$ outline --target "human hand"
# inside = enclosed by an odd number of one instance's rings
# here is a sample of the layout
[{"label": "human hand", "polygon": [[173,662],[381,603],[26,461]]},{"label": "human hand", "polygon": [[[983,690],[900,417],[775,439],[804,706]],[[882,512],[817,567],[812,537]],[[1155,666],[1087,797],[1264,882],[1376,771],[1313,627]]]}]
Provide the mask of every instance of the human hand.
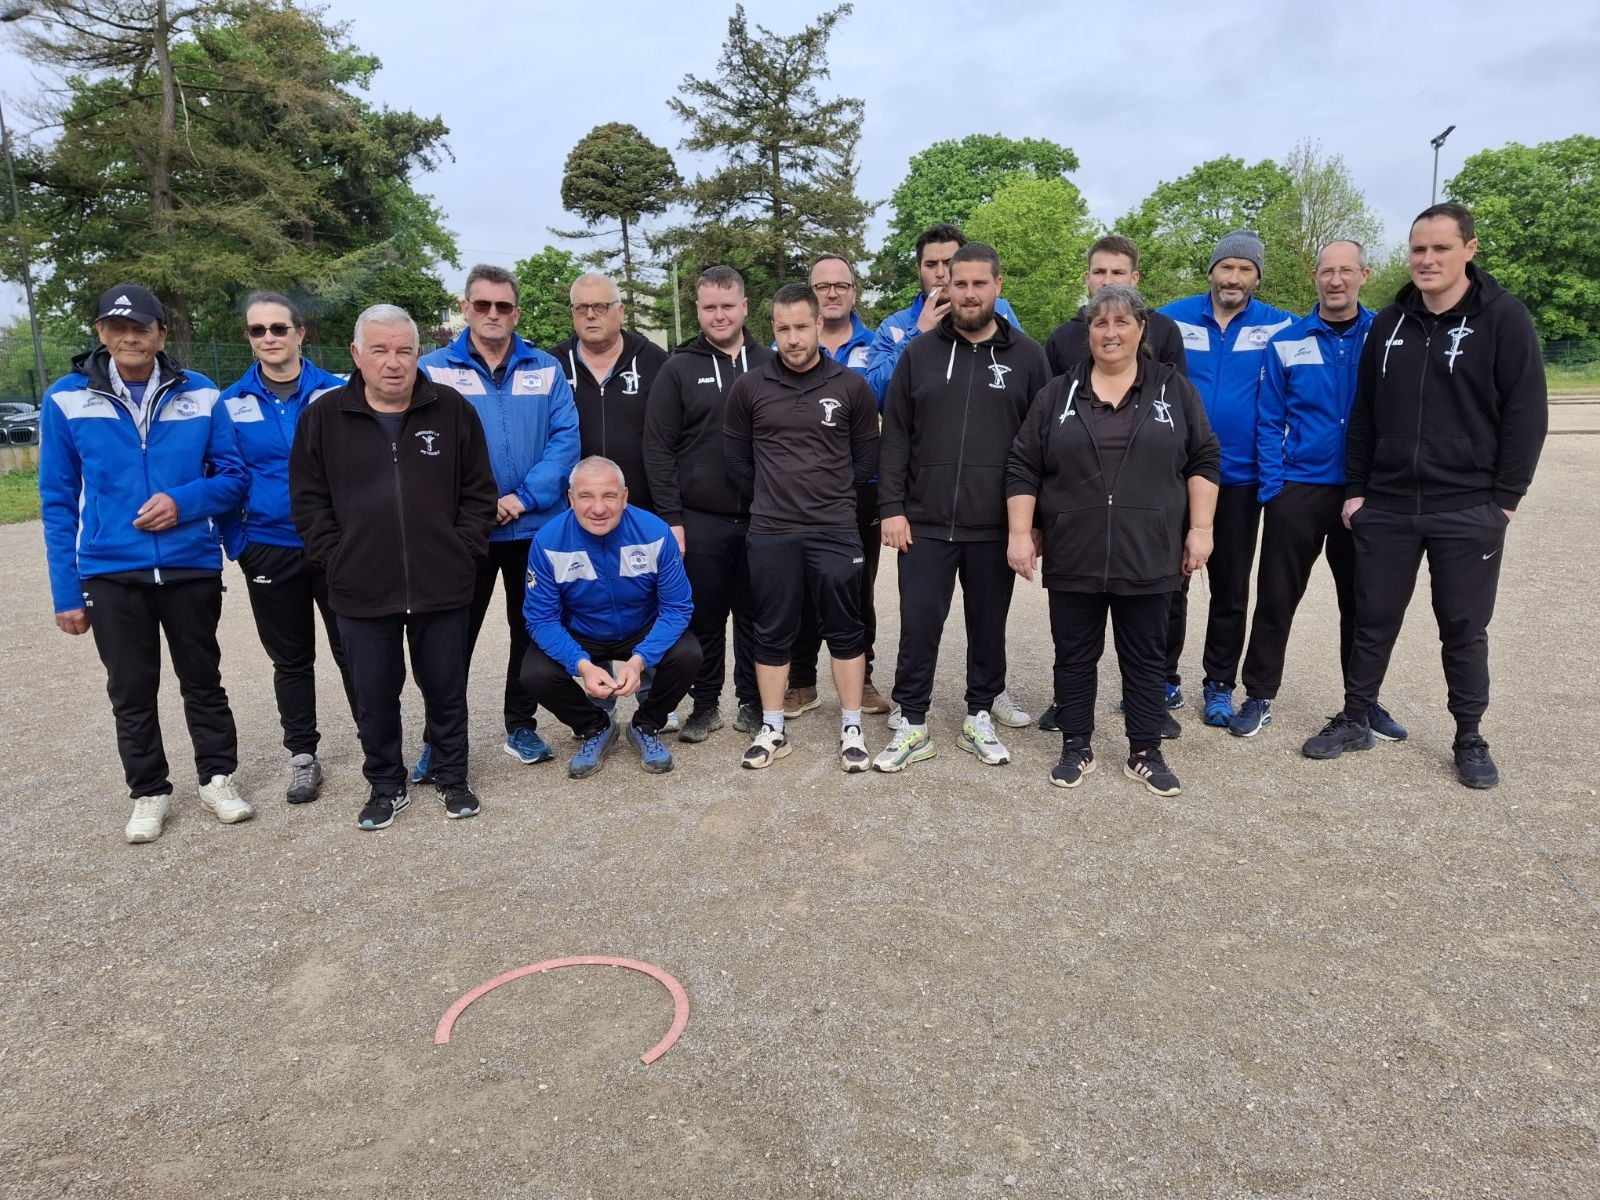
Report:
[{"label": "human hand", "polygon": [[1013,571],[1025,580],[1032,581],[1037,554],[1036,532],[1030,530],[1022,533],[1013,532],[1009,535],[1006,555],[1008,564]]},{"label": "human hand", "polygon": [[507,524],[515,520],[527,511],[520,498],[513,493],[502,496],[497,500],[497,524]]},{"label": "human hand", "polygon": [[1184,575],[1191,575],[1205,566],[1212,553],[1214,541],[1212,529],[1193,527],[1186,534],[1182,568]]},{"label": "human hand", "polygon": [[1341,522],[1347,530],[1351,528],[1351,524],[1354,514],[1364,506],[1364,497],[1353,497],[1344,502],[1341,513]]},{"label": "human hand", "polygon": [[943,296],[943,287],[935,287],[928,294],[915,326],[922,334],[933,330],[950,310],[950,301]]},{"label": "human hand", "polygon": [[151,532],[160,532],[174,527],[178,522],[178,507],[170,496],[162,492],[154,494],[140,507],[132,524],[139,529]]},{"label": "human hand", "polygon": [[54,616],[58,629],[65,633],[76,636],[86,633],[89,628],[89,619],[86,609],[81,608],[58,613]]},{"label": "human hand", "polygon": [[672,525],[670,529],[678,546],[681,555],[686,552],[685,526],[680,525]]},{"label": "human hand", "polygon": [[613,694],[617,696],[627,696],[635,694],[641,685],[644,663],[641,657],[635,654],[622,664],[615,674],[616,689]]},{"label": "human hand", "polygon": [[901,552],[908,550],[913,540],[908,519],[904,515],[883,518],[880,523],[880,540],[883,545]]},{"label": "human hand", "polygon": [[578,663],[578,676],[586,694],[593,698],[602,700],[612,698],[617,692],[618,682],[611,674],[585,658]]}]

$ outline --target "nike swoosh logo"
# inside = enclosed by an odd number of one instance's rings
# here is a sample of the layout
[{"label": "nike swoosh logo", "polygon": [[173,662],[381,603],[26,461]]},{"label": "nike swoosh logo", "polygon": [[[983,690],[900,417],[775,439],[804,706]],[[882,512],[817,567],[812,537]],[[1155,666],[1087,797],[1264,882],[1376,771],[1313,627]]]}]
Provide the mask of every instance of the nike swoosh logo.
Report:
[{"label": "nike swoosh logo", "polygon": [[1500,551],[1497,550],[1481,555],[1483,560],[1487,561]]}]

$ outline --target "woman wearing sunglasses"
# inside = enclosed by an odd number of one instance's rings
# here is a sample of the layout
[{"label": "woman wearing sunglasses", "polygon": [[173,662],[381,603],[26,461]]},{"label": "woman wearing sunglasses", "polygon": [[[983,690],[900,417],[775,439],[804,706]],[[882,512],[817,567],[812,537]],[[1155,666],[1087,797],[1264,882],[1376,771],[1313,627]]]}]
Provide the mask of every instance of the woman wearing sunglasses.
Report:
[{"label": "woman wearing sunglasses", "polygon": [[344,380],[318,367],[300,353],[306,327],[298,309],[285,295],[258,291],[247,297],[244,326],[255,361],[246,373],[221,394],[235,428],[251,484],[242,509],[219,520],[225,549],[241,565],[260,641],[273,665],[276,702],[290,760],[289,803],[300,804],[316,799],[321,783],[315,689],[315,610],[319,612],[354,715],[355,697],[333,613],[329,607],[325,575],[307,558],[291,517],[288,472],[290,450],[300,414],[317,396],[341,385]]}]

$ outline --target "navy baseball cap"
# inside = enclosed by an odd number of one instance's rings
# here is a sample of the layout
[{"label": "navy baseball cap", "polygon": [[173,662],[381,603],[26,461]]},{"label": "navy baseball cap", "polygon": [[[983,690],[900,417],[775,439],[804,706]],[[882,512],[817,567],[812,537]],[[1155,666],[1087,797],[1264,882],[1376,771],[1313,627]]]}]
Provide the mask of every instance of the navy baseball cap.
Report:
[{"label": "navy baseball cap", "polygon": [[136,284],[124,283],[112,287],[101,294],[97,302],[95,322],[114,317],[124,318],[144,324],[164,324],[164,308],[152,291]]}]

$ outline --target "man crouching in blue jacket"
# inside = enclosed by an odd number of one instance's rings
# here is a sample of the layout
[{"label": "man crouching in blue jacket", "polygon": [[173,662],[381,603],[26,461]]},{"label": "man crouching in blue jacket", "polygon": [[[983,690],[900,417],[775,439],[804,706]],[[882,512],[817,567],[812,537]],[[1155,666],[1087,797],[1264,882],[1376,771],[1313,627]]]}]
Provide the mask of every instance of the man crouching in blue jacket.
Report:
[{"label": "man crouching in blue jacket", "polygon": [[578,463],[569,476],[570,509],[543,526],[534,539],[528,560],[524,615],[533,644],[523,663],[523,689],[571,728],[583,743],[569,763],[568,776],[581,779],[599,771],[620,732],[604,703],[638,693],[643,672],[653,668],[653,682],[626,731],[647,773],[670,772],[673,761],[658,735],[696,677],[703,659],[700,644],[689,628],[694,598],[676,541],[663,519],[628,504],[623,470],[610,459],[591,455]]}]

